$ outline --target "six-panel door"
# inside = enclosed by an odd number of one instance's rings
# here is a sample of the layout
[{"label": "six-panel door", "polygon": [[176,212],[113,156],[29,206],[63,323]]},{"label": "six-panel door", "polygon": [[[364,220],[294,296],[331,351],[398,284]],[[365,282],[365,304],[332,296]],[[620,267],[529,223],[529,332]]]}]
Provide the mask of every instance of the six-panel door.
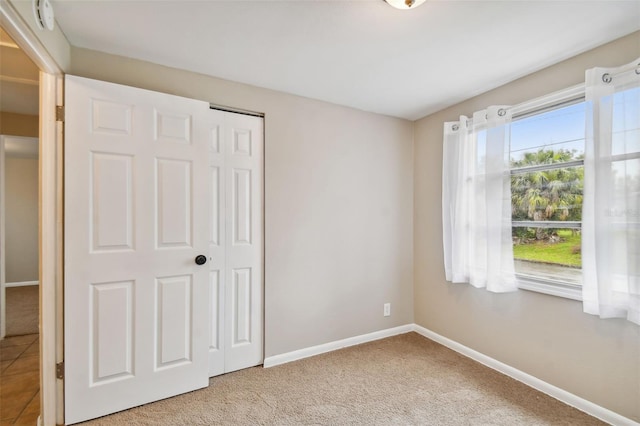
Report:
[{"label": "six-panel door", "polygon": [[263,360],[263,243],[262,239],[263,183],[263,118],[212,110],[210,157],[211,201],[210,268],[210,320],[209,375],[213,376],[261,364]]},{"label": "six-panel door", "polygon": [[208,267],[196,265],[194,258],[200,254],[209,255],[209,230],[210,168],[207,160],[211,140],[209,106],[204,102],[71,76],[66,77],[65,170],[65,421],[70,424],[203,387],[208,386],[209,304],[210,271]]}]

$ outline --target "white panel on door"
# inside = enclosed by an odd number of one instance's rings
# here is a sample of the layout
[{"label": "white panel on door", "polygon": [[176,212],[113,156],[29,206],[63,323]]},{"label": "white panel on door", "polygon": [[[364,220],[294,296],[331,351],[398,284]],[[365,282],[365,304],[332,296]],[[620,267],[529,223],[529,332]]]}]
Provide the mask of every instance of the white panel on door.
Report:
[{"label": "white panel on door", "polygon": [[192,120],[190,115],[172,113],[154,110],[155,122],[155,138],[157,141],[172,142],[187,144],[191,144],[191,124]]},{"label": "white panel on door", "polygon": [[211,153],[215,154],[219,154],[220,152],[220,126],[215,124],[211,130]]},{"label": "white panel on door", "polygon": [[[133,302],[133,281],[91,284],[91,290],[90,307],[91,335],[90,339],[92,343],[91,386],[128,378],[133,376],[133,324],[132,320]],[[115,317],[111,316],[112,311],[120,312],[119,316]]]},{"label": "white panel on door", "polygon": [[233,304],[231,308],[233,313],[233,336],[232,345],[234,346],[247,344],[251,342],[251,268],[235,269],[232,274],[233,278],[232,287]]},{"label": "white panel on door", "polygon": [[221,300],[220,293],[220,270],[210,272],[210,295],[209,308],[211,321],[210,328],[209,351],[216,351],[221,349],[219,331],[219,321],[221,308],[220,304]]},{"label": "white panel on door", "polygon": [[246,129],[239,129],[235,128],[237,129],[233,129],[233,154],[237,155],[248,156],[252,156],[252,138],[251,131]]},{"label": "white panel on door", "polygon": [[220,167],[212,166],[210,169],[211,176],[210,180],[211,184],[210,190],[211,194],[210,210],[211,220],[210,233],[211,231],[210,244],[218,246],[220,243],[219,239],[220,235],[220,221],[221,217],[220,210],[221,195],[220,180]]},{"label": "white panel on door", "polygon": [[156,297],[157,305],[156,338],[157,342],[156,365],[157,369],[180,365],[191,360],[191,335],[192,276],[187,276],[157,278],[156,283]]},{"label": "white panel on door", "polygon": [[132,107],[129,105],[93,99],[91,104],[92,106],[92,129],[94,133],[109,133],[119,135],[131,135]]},{"label": "white panel on door", "polygon": [[233,199],[234,245],[251,244],[252,240],[252,175],[251,170],[243,169],[233,169]]},{"label": "white panel on door", "polygon": [[100,251],[133,249],[134,217],[133,218],[132,169],[133,156],[101,153],[91,153],[91,176],[92,184],[91,203],[92,213],[91,234],[92,242],[91,247],[94,252]]},{"label": "white panel on door", "polygon": [[189,247],[191,243],[192,229],[191,229],[192,177],[191,162],[165,159],[157,159],[156,170],[157,194],[157,235],[156,239],[158,248],[172,247]]}]

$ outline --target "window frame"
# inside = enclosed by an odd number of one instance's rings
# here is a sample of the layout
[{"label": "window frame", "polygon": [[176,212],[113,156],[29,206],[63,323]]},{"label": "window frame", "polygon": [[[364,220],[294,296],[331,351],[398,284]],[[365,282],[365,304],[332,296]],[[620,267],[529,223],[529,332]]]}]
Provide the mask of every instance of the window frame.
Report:
[{"label": "window frame", "polygon": [[[579,103],[585,101],[585,84],[579,84],[516,105],[511,108],[512,122],[521,119],[541,114],[548,111]],[[547,279],[516,273],[516,278],[520,289],[531,291],[578,301],[582,301],[582,286],[562,281]],[[542,170],[548,170],[558,168],[584,166],[584,160],[575,160],[570,162],[510,169],[510,176],[516,174]],[[567,222],[568,227],[581,228],[581,222]],[[511,221],[520,224],[536,224],[536,221]],[[550,227],[550,223],[546,222],[543,226]],[[562,223],[555,220],[553,223]]]}]

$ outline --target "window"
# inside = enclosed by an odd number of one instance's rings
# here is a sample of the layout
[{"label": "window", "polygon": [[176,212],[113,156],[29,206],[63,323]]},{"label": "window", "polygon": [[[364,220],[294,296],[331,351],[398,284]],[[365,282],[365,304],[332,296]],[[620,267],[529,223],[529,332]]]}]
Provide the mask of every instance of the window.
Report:
[{"label": "window", "polygon": [[581,300],[584,312],[606,318],[623,318],[640,325],[640,166],[640,59],[617,68],[593,68],[586,71],[584,84],[512,107],[493,105],[455,121],[445,122],[443,130],[442,207],[443,250],[446,281],[464,283],[496,293],[507,292],[520,288]]},{"label": "window", "polygon": [[[571,88],[566,91],[517,107],[511,124],[509,153],[511,180],[512,233],[515,270],[521,288],[577,299],[581,299],[582,271],[582,203],[583,197],[586,114],[587,104],[580,88]],[[640,118],[639,110],[640,89],[632,88],[615,94],[612,99],[611,193],[618,194],[638,193],[640,189]],[[614,203],[607,210],[607,215],[614,217],[639,217],[635,207],[620,208]],[[623,238],[632,238],[626,232]],[[634,245],[629,250],[638,250]]]},{"label": "window", "polygon": [[584,174],[585,126],[585,101],[576,100],[545,108],[540,112],[516,116],[511,125],[510,146],[512,233],[515,270],[521,287],[579,299],[579,291],[581,283],[581,229]]}]

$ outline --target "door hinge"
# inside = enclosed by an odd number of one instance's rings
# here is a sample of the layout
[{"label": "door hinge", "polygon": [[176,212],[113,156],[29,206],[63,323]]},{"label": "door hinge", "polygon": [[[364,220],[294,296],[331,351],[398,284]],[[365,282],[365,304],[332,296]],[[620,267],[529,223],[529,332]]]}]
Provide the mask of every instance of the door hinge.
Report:
[{"label": "door hinge", "polygon": [[56,106],[56,121],[63,122],[64,122],[65,115],[65,111],[64,106]]},{"label": "door hinge", "polygon": [[59,379],[63,380],[64,378],[64,361],[63,361],[56,364],[56,378]]}]

